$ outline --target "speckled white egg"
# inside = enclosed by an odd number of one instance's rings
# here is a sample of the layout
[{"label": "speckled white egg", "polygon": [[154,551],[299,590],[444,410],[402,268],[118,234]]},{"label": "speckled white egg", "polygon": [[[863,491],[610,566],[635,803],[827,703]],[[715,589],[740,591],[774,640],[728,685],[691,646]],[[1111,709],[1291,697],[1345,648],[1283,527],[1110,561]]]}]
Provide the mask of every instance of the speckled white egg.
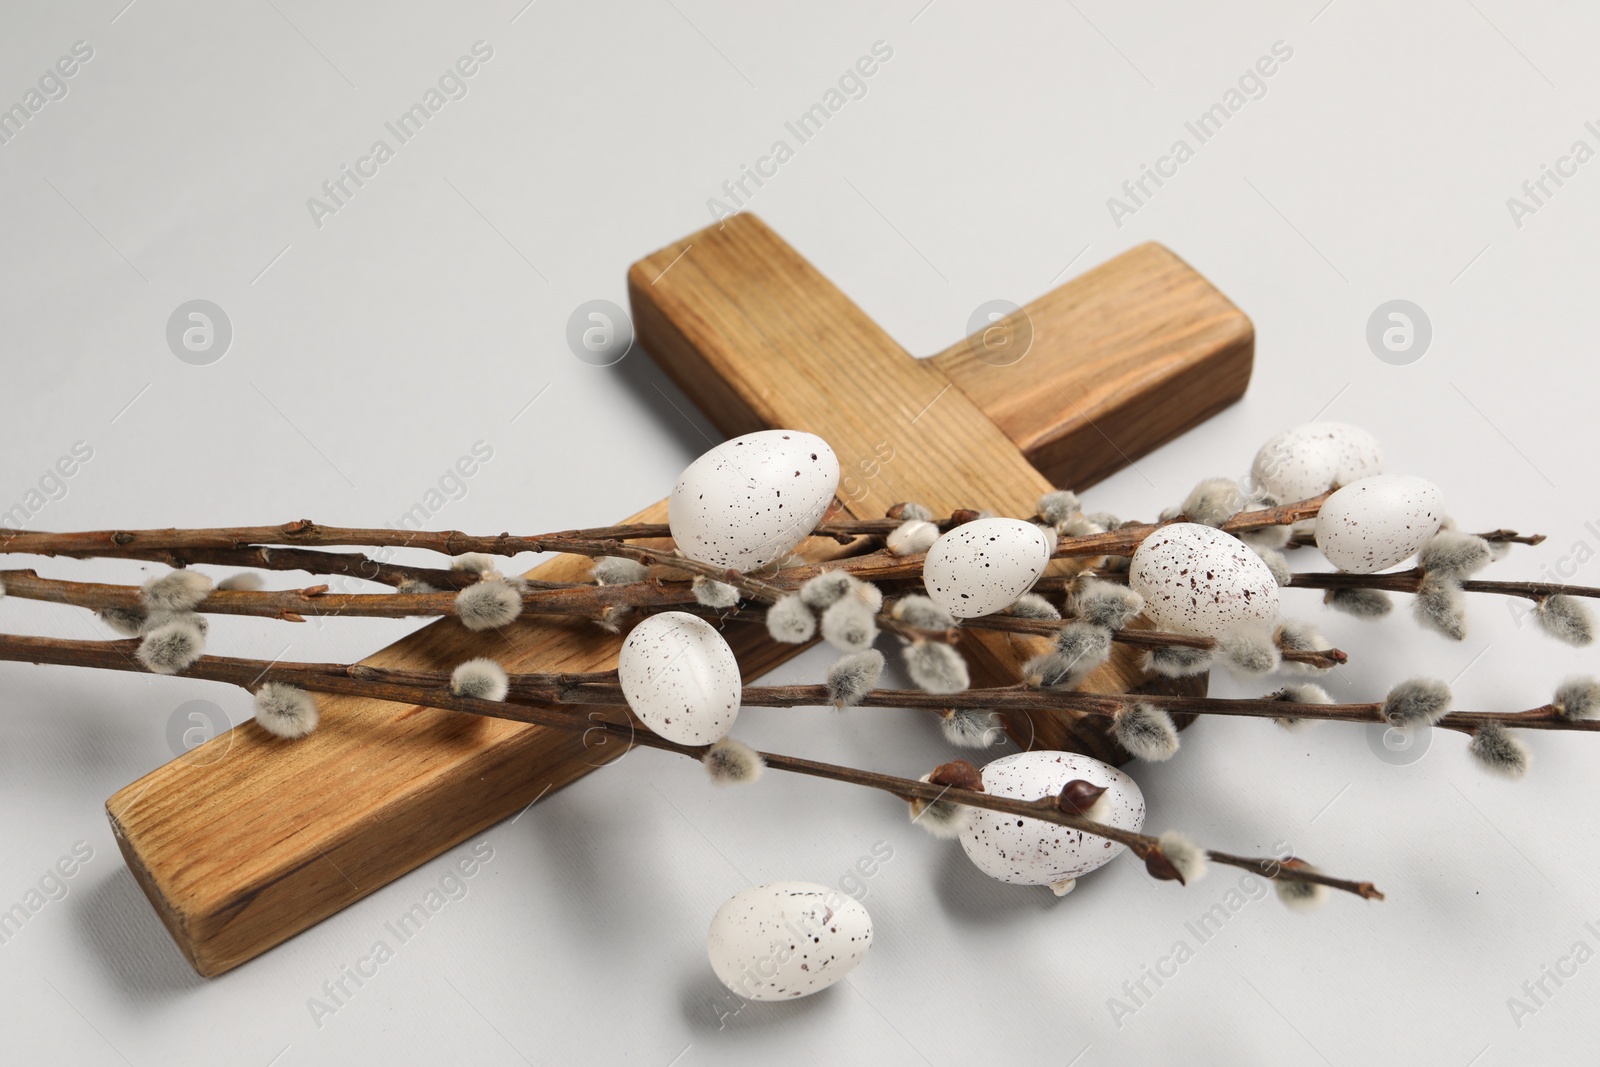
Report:
[{"label": "speckled white egg", "polygon": [[741,704],[742,677],[733,652],[718,631],[704,619],[682,612],[666,612],[648,616],[632,629],[623,644],[618,661],[619,682],[630,709],[652,732],[677,743],[695,745],[714,743],[729,733]]},{"label": "speckled white egg", "polygon": [[1253,550],[1238,539],[1212,527],[1191,523],[1174,523],[1160,527],[1141,542],[1130,563],[1129,586],[1145,598],[1145,611],[1161,630],[1218,636],[1241,623],[1276,621],[1279,612],[1278,584],[1267,564]]},{"label": "speckled white egg", "polygon": [[763,1001],[789,1000],[821,991],[848,975],[864,957],[872,942],[872,923],[862,903],[822,884],[788,881],[751,888],[733,895],[714,915],[708,935],[708,953],[713,971],[728,989],[744,999]]},{"label": "speckled white egg", "polygon": [[668,521],[676,546],[687,558],[747,572],[784,557],[803,541],[821,520],[837,490],[841,470],[836,456],[823,438],[790,429],[754,432],[725,442],[703,454],[683,472],[669,498]]},{"label": "speckled white egg", "polygon": [[[1079,877],[1108,863],[1123,851],[1126,846],[1041,820],[972,808],[960,840],[967,855],[980,870],[1003,882],[1030,885],[1047,885]],[[981,772],[985,792],[999,796],[1028,800],[1057,795],[1069,781],[1084,780],[1107,789],[1101,800],[1104,809],[1094,814],[1097,821],[1135,832],[1144,825],[1145,805],[1141,790],[1131,777],[1114,767],[1083,754],[1043,750],[1014,753],[987,764]]]},{"label": "speckled white egg", "polygon": [[1383,473],[1383,458],[1381,448],[1376,437],[1365,429],[1348,424],[1328,422],[1317,422],[1302,428],[1324,434],[1334,448],[1338,467],[1334,484],[1340,486]]},{"label": "speckled white egg", "polygon": [[1018,519],[994,517],[975,520],[954,528],[937,539],[926,554],[923,575],[927,593],[938,605],[957,618],[969,618],[991,614],[1011,605],[1037,581],[1048,563],[1052,548],[1044,531],[1038,525]]},{"label": "speckled white egg", "polygon": [[1339,470],[1338,451],[1327,438],[1304,433],[1305,427],[1298,427],[1275,436],[1259,449],[1252,465],[1252,480],[1281,503],[1292,503],[1314,497],[1326,491],[1333,485]]},{"label": "speckled white egg", "polygon": [[1258,453],[1252,465],[1253,480],[1282,503],[1292,503],[1312,498],[1334,487],[1381,473],[1383,465],[1381,449],[1375,437],[1363,428],[1336,422],[1314,422],[1295,427],[1270,439]]},{"label": "speckled white egg", "polygon": [[1445,514],[1442,491],[1422,478],[1404,475],[1379,475],[1351,483],[1333,493],[1320,509],[1315,526],[1317,544],[1332,565],[1349,573],[1374,573],[1402,563],[1416,553],[1438,530]]}]

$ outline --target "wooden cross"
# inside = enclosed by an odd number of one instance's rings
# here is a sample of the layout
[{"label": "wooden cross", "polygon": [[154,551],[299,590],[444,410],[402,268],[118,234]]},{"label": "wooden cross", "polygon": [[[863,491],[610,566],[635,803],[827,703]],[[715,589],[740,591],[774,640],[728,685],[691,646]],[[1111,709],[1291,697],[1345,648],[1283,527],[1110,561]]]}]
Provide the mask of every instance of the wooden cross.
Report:
[{"label": "wooden cross", "polygon": [[[1038,299],[989,329],[928,360],[915,360],[758,218],[743,213],[643,259],[628,274],[638,340],[721,431],[731,436],[774,426],[807,430],[827,439],[841,460],[841,502],[856,517],[881,517],[893,503],[915,499],[942,515],[961,506],[1029,516],[1041,494],[1055,486],[1083,488],[1202,421],[1243,395],[1253,362],[1253,328],[1248,318],[1191,268],[1158,244],[1141,245]],[[309,927],[625,751],[602,737],[356,698],[326,696],[319,731],[293,744],[275,740],[250,721],[117,791],[106,803],[111,826],[129,866],[187,958],[202,976],[223,973]],[[511,672],[599,670],[613,668],[620,640],[585,620],[523,614],[492,651]],[[450,617],[428,626],[365,661],[388,667],[447,669],[483,651],[483,640]],[[1043,639],[974,630],[963,643],[977,684],[1008,684]],[[1035,747],[1076,749],[1118,761],[1121,754],[1102,732],[1066,718],[1032,723]],[[728,634],[748,680],[801,651],[771,641],[760,627],[734,627]],[[1101,692],[1124,692],[1144,681],[1124,649],[1086,685]],[[549,581],[585,581],[588,560],[567,556],[543,563],[528,575]],[[629,521],[665,522],[664,500]],[[1031,329],[1031,347],[1015,362],[1022,330]],[[822,543],[816,558],[840,548]]]}]

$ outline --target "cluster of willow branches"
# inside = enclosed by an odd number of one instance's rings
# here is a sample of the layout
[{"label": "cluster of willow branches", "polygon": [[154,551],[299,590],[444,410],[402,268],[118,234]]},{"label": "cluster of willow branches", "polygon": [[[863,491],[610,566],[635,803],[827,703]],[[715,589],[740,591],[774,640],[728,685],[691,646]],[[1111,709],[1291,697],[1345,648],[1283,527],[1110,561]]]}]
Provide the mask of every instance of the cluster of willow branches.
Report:
[{"label": "cluster of willow branches", "polygon": [[[1188,881],[1196,871],[1187,841],[1170,834],[1154,837],[1097,822],[1080,781],[1055,796],[1023,801],[987,794],[973,765],[955,760],[919,781],[778,754],[676,744],[625,721],[598,720],[574,708],[625,706],[615,673],[522,675],[388,670],[361,665],[293,663],[204,655],[206,615],[248,615],[300,622],[311,616],[379,617],[454,616],[470,629],[502,628],[524,614],[580,617],[615,631],[631,616],[676,609],[766,628],[778,640],[810,641],[814,630],[778,620],[825,607],[857,588],[869,623],[847,638],[822,635],[846,652],[823,685],[745,686],[745,705],[925,709],[941,716],[957,743],[989,744],[995,711],[1024,710],[1097,718],[1135,755],[1161,760],[1177,748],[1172,713],[1269,718],[1287,726],[1314,721],[1426,723],[1470,734],[1479,759],[1506,768],[1506,728],[1572,730],[1600,729],[1600,694],[1568,685],[1544,706],[1508,712],[1454,710],[1446,693],[1410,682],[1376,703],[1334,704],[1316,685],[1291,685],[1259,699],[1097,695],[1073,688],[1118,643],[1143,649],[1155,670],[1190,674],[1220,662],[1248,675],[1281,668],[1319,674],[1347,661],[1308,627],[1282,625],[1266,649],[1134,626],[1140,605],[1114,592],[1139,544],[1161,525],[1085,515],[1052,496],[1035,515],[1060,531],[1053,556],[1087,565],[1079,575],[1044,578],[1006,613],[956,621],[919,594],[923,554],[895,538],[910,521],[945,531],[979,516],[970,510],[935,519],[916,505],[898,505],[886,519],[826,522],[812,534],[838,543],[840,558],[746,574],[693,561],[657,544],[670,533],[663,524],[636,524],[523,536],[325,527],[304,520],[279,526],[64,533],[14,532],[0,538],[0,554],[143,560],[175,568],[139,586],[65,581],[22,569],[0,570],[4,594],[93,610],[125,639],[82,641],[0,634],[0,659],[175,674],[239,685],[257,695],[258,721],[286,737],[314,727],[315,708],[285,694],[347,694],[580,731],[603,729],[624,740],[702,760],[712,772],[742,762],[880,789],[911,803],[915,811],[981,808],[1036,818],[1125,844],[1157,878]],[[1053,648],[1019,685],[971,688],[955,648],[978,629],[1052,637]],[[1376,596],[1423,590],[1430,576],[1421,568],[1397,574],[1279,574],[1284,587],[1360,591],[1369,597],[1330,598],[1332,605],[1375,616]],[[1321,499],[1219,516],[1211,524],[1229,533],[1293,547],[1292,525],[1317,515]],[[1287,889],[1325,886],[1380,899],[1372,884],[1331,877],[1297,859],[1253,859],[1206,850],[1210,860],[1256,871]],[[500,574],[495,558],[556,551],[593,558],[595,582],[541,583]],[[1598,593],[1583,587],[1471,580],[1451,575],[1452,590],[1520,596],[1535,602],[1543,619],[1577,618],[1562,601]],[[387,592],[336,592],[327,584],[267,591],[253,572],[214,584],[190,568],[195,564],[365,580],[390,587]],[[869,648],[879,629],[902,637],[916,689],[878,688],[882,657]],[[424,549],[450,557],[446,568],[390,563],[388,549]],[[1536,540],[1497,530],[1478,539],[1495,546]],[[1102,650],[1091,637],[1102,630],[1109,638]]]}]

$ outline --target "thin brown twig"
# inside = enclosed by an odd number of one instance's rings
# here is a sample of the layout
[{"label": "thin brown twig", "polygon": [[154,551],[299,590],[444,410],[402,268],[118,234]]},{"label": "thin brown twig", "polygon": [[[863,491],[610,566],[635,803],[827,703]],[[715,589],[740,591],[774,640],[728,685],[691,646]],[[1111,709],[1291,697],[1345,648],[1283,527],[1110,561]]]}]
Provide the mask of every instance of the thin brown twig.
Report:
[{"label": "thin brown twig", "polygon": [[[333,593],[324,585],[290,590],[215,590],[193,609],[200,613],[263,617],[302,623],[307,617],[388,618],[451,616],[457,614],[455,592],[413,593]],[[763,611],[746,607],[722,609],[700,608],[690,585],[649,580],[611,585],[549,585],[522,591],[523,611],[531,615],[560,615],[599,619],[610,609],[622,607],[648,611],[677,610],[756,625],[766,625]],[[44,578],[27,569],[0,571],[0,582],[15,597],[93,609],[144,610],[139,587]],[[929,630],[907,626],[886,610],[876,616],[880,628],[910,639],[958,640],[964,630],[994,630],[1050,637],[1073,620],[1031,620],[999,615],[969,619],[948,630]],[[1143,648],[1177,645],[1206,649],[1217,646],[1215,638],[1131,629],[1113,632],[1113,641]],[[1347,656],[1337,649],[1318,651],[1284,651],[1284,659],[1325,669],[1347,662]]]},{"label": "thin brown twig", "polygon": [[[711,747],[677,744],[628,724],[576,716],[535,704],[498,702],[454,695],[445,687],[408,684],[386,679],[384,670],[357,665],[288,663],[203,655],[181,673],[185,676],[234,684],[253,691],[268,682],[285,682],[315,692],[356,696],[498,718],[571,731],[602,731],[628,742],[700,760]],[[1147,861],[1160,854],[1159,838],[1109,825],[1061,809],[1055,796],[1021,800],[775,753],[760,752],[767,767],[878,789],[904,800],[941,801],[1039,819],[1121,843]],[[0,634],[0,659],[127,671],[139,668],[129,664],[135,641],[87,642]],[[1285,866],[1271,859],[1247,861],[1267,877],[1315,883],[1351,892],[1368,899],[1383,899],[1372,883],[1341,880],[1308,869]],[[1230,863],[1238,858],[1224,853],[1207,853],[1219,862]],[[421,672],[402,672],[403,676],[415,681]],[[554,684],[550,692],[556,697],[566,690]]]}]

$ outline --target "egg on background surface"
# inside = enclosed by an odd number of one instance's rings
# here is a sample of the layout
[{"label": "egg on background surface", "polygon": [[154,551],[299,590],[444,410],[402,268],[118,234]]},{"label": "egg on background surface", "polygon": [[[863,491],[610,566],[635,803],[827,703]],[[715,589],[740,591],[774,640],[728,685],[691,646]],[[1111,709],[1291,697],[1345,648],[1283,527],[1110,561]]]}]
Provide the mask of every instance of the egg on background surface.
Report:
[{"label": "egg on background surface", "polygon": [[[1126,846],[1046,821],[973,808],[961,836],[962,847],[973,863],[991,877],[1012,884],[1048,885],[1074,879],[1115,859]],[[1097,821],[1135,832],[1143,826],[1146,805],[1136,781],[1116,768],[1083,754],[1041,750],[1015,753],[990,762],[981,770],[984,791],[993,795],[1028,800],[1057,795],[1070,780],[1084,780],[1107,788],[1100,802],[1105,813],[1096,812]]]},{"label": "egg on background surface", "polygon": [[1338,474],[1339,462],[1336,450],[1327,438],[1304,434],[1303,427],[1286,431],[1269,440],[1258,452],[1252,464],[1252,481],[1281,503],[1291,503],[1315,497],[1330,488]]},{"label": "egg on background surface", "polygon": [[747,889],[732,896],[713,916],[708,936],[708,953],[713,971],[729,990],[746,999],[764,1001],[789,1000],[815,993],[846,977],[860,962],[872,943],[872,922],[862,903],[824,885],[790,880]]},{"label": "egg on background surface", "polygon": [[1383,473],[1383,458],[1381,448],[1376,437],[1364,428],[1342,423],[1320,423],[1308,424],[1307,429],[1315,429],[1325,434],[1334,448],[1338,466],[1334,484],[1340,486]]},{"label": "egg on background surface", "polygon": [[1033,523],[1011,518],[983,518],[955,527],[936,540],[925,556],[923,578],[928,596],[950,614],[960,619],[989,615],[1011,605],[1036,582],[1048,564],[1052,548],[1046,533]]},{"label": "egg on background surface", "polygon": [[668,521],[677,549],[690,559],[747,572],[785,557],[809,535],[827,510],[837,490],[840,474],[838,459],[823,438],[798,430],[770,430],[744,435],[719,444],[695,460],[680,477],[668,500]]},{"label": "egg on background surface", "polygon": [[1381,475],[1356,481],[1334,492],[1322,506],[1315,522],[1317,544],[1331,564],[1349,573],[1374,573],[1402,563],[1416,553],[1437,531],[1445,516],[1442,492],[1429,481],[1410,475]]},{"label": "egg on background surface", "polygon": [[697,745],[713,743],[728,734],[737,716],[742,696],[742,676],[732,651],[718,631],[704,619],[682,612],[665,612],[646,617],[630,631],[619,654],[618,671],[620,685],[630,709],[653,732],[676,743]]},{"label": "egg on background surface", "polygon": [[1375,436],[1360,427],[1334,422],[1314,422],[1291,428],[1268,441],[1257,454],[1252,466],[1252,479],[1281,503],[1293,503],[1315,497],[1333,487],[1381,473],[1383,463],[1381,451]]},{"label": "egg on background surface", "polygon": [[1214,528],[1194,523],[1174,523],[1158,528],[1139,545],[1130,562],[1129,586],[1145,598],[1145,612],[1161,630],[1219,636],[1241,623],[1276,621],[1279,608],[1278,584],[1266,562],[1239,539]]}]

